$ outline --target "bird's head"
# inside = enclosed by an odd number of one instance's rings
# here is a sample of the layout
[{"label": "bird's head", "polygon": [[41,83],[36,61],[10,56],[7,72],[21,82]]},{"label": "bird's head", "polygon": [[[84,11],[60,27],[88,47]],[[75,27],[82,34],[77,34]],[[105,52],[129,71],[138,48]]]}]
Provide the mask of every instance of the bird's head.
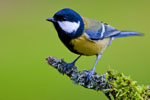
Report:
[{"label": "bird's head", "polygon": [[71,9],[67,8],[63,9],[59,11],[51,18],[47,18],[46,20],[52,22],[54,25],[59,35],[60,34],[64,34],[70,36],[71,38],[75,38],[80,36],[82,33],[84,29],[84,23],[81,17],[78,13]]}]

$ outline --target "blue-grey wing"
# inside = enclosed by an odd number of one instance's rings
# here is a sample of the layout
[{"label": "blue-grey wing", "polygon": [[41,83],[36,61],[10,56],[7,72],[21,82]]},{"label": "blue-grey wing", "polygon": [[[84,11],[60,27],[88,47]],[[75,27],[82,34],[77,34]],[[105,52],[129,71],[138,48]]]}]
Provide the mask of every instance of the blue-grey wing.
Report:
[{"label": "blue-grey wing", "polygon": [[120,31],[111,26],[107,24],[101,23],[104,24],[105,29],[104,33],[103,38],[116,36],[116,35],[120,34]]},{"label": "blue-grey wing", "polygon": [[91,40],[99,40],[109,37],[113,37],[113,36],[118,34],[121,32],[119,31],[113,27],[109,25],[102,22],[87,18],[84,18],[85,25],[86,27],[85,28],[85,32],[89,37]]}]

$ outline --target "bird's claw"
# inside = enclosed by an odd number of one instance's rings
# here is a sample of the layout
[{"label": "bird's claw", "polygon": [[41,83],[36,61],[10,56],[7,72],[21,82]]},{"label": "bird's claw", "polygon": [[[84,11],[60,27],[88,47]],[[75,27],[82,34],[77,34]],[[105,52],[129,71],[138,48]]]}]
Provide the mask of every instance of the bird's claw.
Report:
[{"label": "bird's claw", "polygon": [[94,71],[92,70],[88,72],[87,77],[85,82],[88,83],[86,82],[90,81],[92,74],[93,76]]},{"label": "bird's claw", "polygon": [[64,68],[63,71],[63,75],[65,73],[67,69],[73,67],[74,65],[74,63],[70,62],[72,63],[67,63]]}]

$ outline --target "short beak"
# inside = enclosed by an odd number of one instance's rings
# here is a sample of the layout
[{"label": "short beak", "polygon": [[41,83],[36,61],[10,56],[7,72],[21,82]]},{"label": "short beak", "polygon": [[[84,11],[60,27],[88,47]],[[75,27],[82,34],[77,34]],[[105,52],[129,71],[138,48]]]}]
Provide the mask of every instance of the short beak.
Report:
[{"label": "short beak", "polygon": [[46,20],[51,22],[55,22],[55,21],[53,17],[51,18],[47,18]]}]

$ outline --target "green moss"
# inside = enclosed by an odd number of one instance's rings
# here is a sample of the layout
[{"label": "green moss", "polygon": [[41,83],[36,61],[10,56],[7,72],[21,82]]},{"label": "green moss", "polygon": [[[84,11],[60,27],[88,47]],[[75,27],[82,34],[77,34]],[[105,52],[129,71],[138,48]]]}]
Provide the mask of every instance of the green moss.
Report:
[{"label": "green moss", "polygon": [[109,84],[113,85],[112,86],[112,89],[107,90],[112,93],[111,94],[115,97],[115,100],[148,100],[150,96],[150,91],[147,86],[137,84],[137,82],[132,80],[129,76],[125,76],[123,73],[119,73],[119,72],[113,70],[109,70],[107,73],[107,77]]}]

